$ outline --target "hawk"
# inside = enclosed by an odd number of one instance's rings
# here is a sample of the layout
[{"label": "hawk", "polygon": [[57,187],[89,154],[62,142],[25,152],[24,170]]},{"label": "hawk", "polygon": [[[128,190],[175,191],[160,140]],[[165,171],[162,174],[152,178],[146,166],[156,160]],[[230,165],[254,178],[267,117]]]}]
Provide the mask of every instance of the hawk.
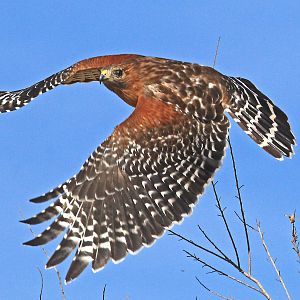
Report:
[{"label": "hawk", "polygon": [[256,143],[276,159],[292,156],[295,142],[286,114],[248,80],[240,77],[228,77],[211,68],[197,64],[147,56],[126,54],[95,57],[81,61],[27,88],[9,92],[0,92],[0,112],[5,113],[21,108],[39,95],[48,91],[59,85],[68,85],[80,82],[98,81],[115,93],[128,104],[135,108],[132,114],[122,123],[116,127],[113,132],[90,156],[77,174],[62,184],[41,196],[30,200],[35,203],[53,200],[52,204],[36,215],[21,222],[32,225],[37,224],[56,218],[48,228],[25,245],[35,246],[45,244],[65,233],[60,243],[46,264],[47,269],[62,263],[76,248],[76,253],[66,276],[66,282],[73,280],[91,263],[93,271],[99,271],[111,260],[116,263],[124,259],[128,253],[135,253],[144,246],[148,247],[168,229],[180,222],[189,215],[206,186],[212,179],[224,156],[230,124],[225,112],[227,112]]}]

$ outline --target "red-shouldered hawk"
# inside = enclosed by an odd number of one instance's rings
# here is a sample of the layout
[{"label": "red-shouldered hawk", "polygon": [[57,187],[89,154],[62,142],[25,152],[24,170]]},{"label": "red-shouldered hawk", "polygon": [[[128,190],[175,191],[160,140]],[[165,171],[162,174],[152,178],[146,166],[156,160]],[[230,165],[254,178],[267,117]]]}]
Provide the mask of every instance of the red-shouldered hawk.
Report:
[{"label": "red-shouldered hawk", "polygon": [[228,77],[209,67],[173,60],[135,55],[113,55],[92,58],[82,61],[27,88],[11,92],[0,92],[0,112],[8,112],[24,106],[37,96],[58,86],[82,82],[100,81],[135,109],[129,118],[115,128],[113,132],[92,154],[84,164],[78,174],[47,193],[30,201],[38,203],[53,199],[53,203],[43,211],[33,217],[22,222],[29,224],[38,224],[55,217],[57,218],[44,232],[24,244],[33,246],[45,244],[54,239],[64,231],[64,237],[46,265],[47,269],[60,263],[77,247],[76,253],[66,276],[66,283],[76,278],[91,261],[94,272],[102,269],[111,258],[115,263],[123,260],[127,254],[136,252],[144,246],[149,246],[169,228],[191,213],[199,197],[220,166],[226,147],[228,131],[230,124],[224,112],[228,112],[247,134],[260,146],[275,158],[280,159],[284,156],[291,157],[295,141],[286,115],[277,107],[249,81],[242,78]]}]

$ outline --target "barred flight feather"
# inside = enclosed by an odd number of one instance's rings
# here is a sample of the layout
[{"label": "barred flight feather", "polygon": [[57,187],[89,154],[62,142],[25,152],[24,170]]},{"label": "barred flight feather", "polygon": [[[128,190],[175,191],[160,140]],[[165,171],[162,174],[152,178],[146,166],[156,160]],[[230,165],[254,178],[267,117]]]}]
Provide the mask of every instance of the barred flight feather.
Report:
[{"label": "barred flight feather", "polygon": [[64,81],[69,75],[70,68],[69,68],[57,73],[27,88],[20,90],[10,92],[4,91],[0,91],[0,113],[9,112],[20,108],[26,105],[39,95],[48,91],[63,83]]},{"label": "barred flight feather", "polygon": [[287,116],[265,95],[258,90],[248,79],[240,78],[228,77],[227,86],[231,98],[226,109],[238,124],[257,144],[277,159],[282,159],[283,156],[291,157],[294,152],[293,147],[295,144],[295,138],[291,131]]}]

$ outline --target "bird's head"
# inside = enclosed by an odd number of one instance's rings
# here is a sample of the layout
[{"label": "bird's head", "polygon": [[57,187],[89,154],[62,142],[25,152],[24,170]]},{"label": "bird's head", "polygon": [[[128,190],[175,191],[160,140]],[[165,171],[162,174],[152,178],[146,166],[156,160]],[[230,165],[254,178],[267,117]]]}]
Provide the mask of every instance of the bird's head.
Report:
[{"label": "bird's head", "polygon": [[153,87],[165,80],[170,80],[170,76],[172,75],[169,65],[165,59],[138,56],[138,57],[131,58],[115,63],[104,66],[100,69],[100,74],[99,81],[115,93],[130,105],[135,106],[137,102],[138,97],[143,96],[148,96],[153,92]]},{"label": "bird's head", "polygon": [[100,84],[102,83],[109,89],[118,95],[126,102],[130,105],[135,106],[138,98],[142,93],[142,89],[141,82],[137,77],[138,75],[137,70],[135,67],[135,63],[122,63],[108,66],[103,68],[101,67],[99,80]]}]

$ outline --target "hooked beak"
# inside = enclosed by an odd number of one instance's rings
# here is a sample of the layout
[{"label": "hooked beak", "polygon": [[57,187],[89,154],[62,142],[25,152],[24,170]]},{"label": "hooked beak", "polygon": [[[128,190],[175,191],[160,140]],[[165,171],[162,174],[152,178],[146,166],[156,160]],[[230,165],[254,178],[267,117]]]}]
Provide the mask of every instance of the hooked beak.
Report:
[{"label": "hooked beak", "polygon": [[99,80],[100,85],[103,81],[107,79],[108,71],[107,69],[102,69],[100,73]]},{"label": "hooked beak", "polygon": [[99,78],[99,82],[101,85],[105,77],[102,73]]}]

